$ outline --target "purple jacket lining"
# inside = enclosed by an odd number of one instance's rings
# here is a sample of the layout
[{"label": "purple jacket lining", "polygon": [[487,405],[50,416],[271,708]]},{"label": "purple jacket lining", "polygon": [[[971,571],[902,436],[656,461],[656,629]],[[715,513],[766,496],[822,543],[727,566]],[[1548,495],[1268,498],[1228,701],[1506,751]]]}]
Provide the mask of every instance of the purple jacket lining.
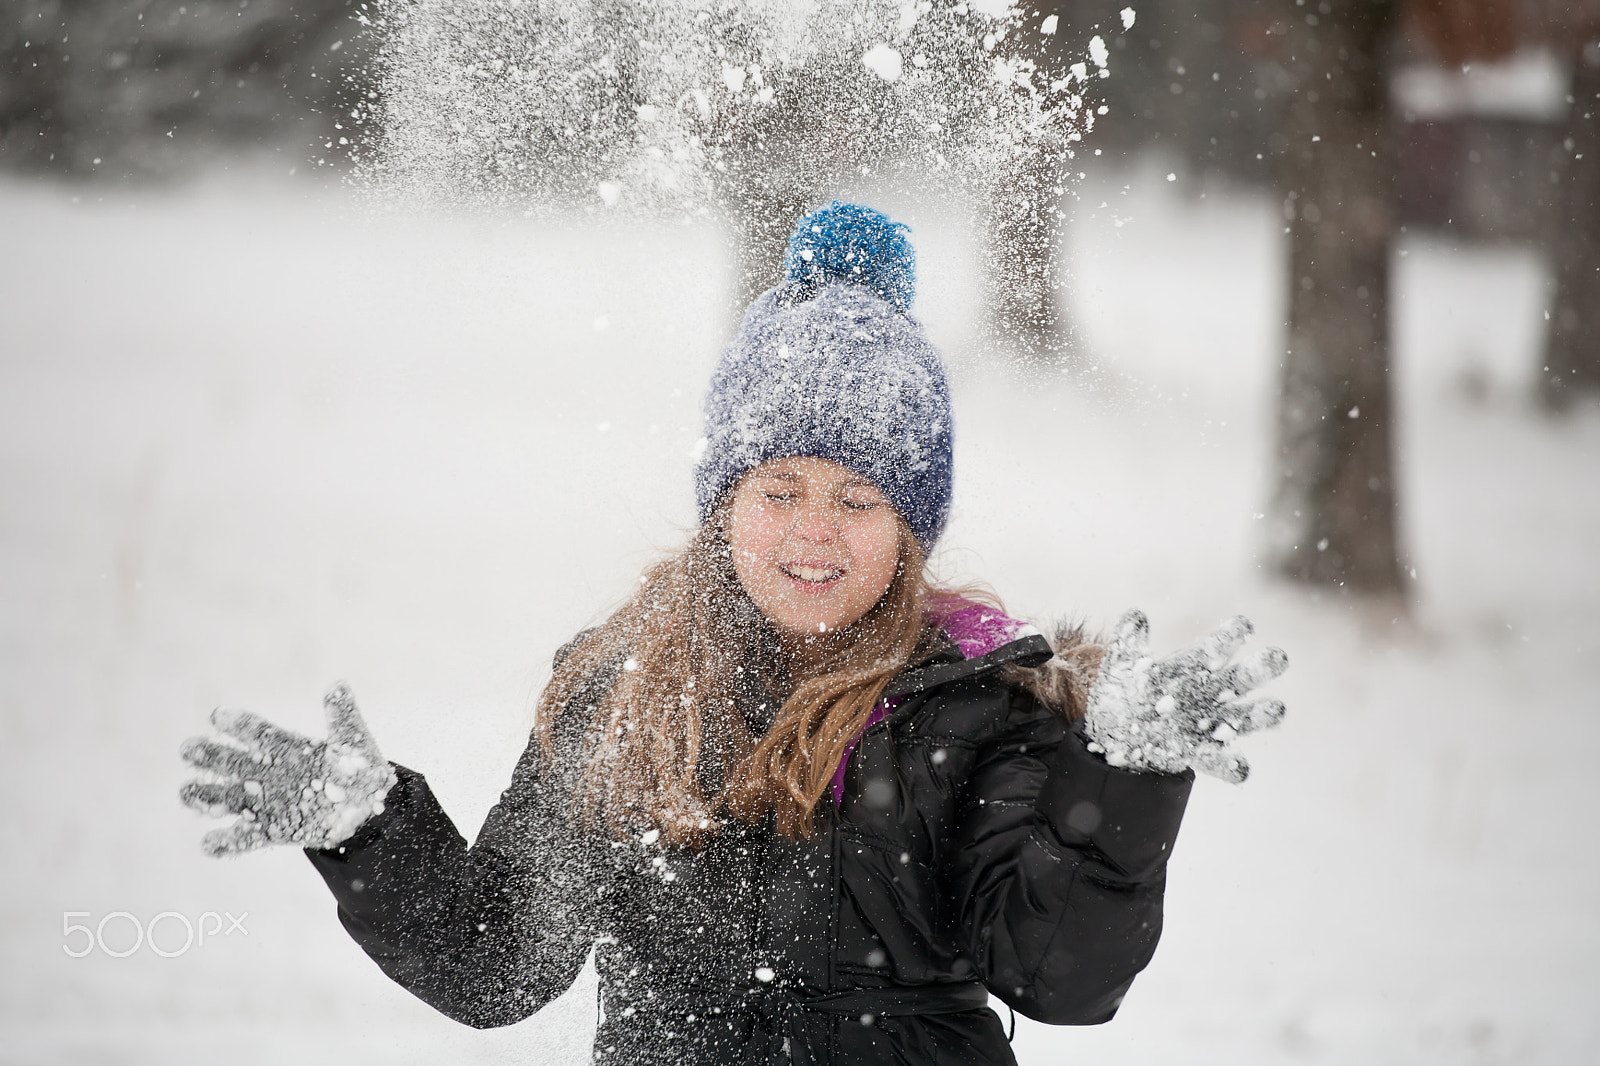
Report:
[{"label": "purple jacket lining", "polygon": [[[981,657],[1016,639],[1031,627],[989,606],[951,594],[937,594],[930,599],[927,612],[967,659]],[[861,730],[847,747],[833,778],[832,791],[836,806],[841,804],[849,761],[863,733],[885,718],[905,697],[893,697],[879,702]]]}]

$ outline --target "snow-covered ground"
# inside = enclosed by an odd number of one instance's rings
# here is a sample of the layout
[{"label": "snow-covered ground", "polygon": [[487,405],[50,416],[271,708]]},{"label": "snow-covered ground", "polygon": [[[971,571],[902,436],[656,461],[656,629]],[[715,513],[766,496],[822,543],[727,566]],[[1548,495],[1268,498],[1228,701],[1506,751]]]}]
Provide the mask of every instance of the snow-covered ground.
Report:
[{"label": "snow-covered ground", "polygon": [[[205,825],[175,800],[185,770],[175,753],[215,704],[247,706],[305,731],[321,730],[320,693],[336,678],[349,680],[387,755],[424,771],[469,838],[509,777],[553,648],[616,601],[656,550],[673,545],[691,520],[690,455],[698,400],[726,320],[721,237],[710,226],[577,226],[565,232],[494,221],[370,219],[336,193],[233,179],[181,194],[137,196],[0,184],[0,1063],[568,1063],[586,1061],[593,986],[584,982],[542,1015],[506,1030],[479,1032],[452,1023],[392,985],[348,940],[317,877],[291,850],[216,863],[197,846]],[[969,235],[945,211],[887,197],[913,223],[924,269],[920,307],[957,369],[957,513],[945,543],[944,573],[987,579],[1020,613],[1069,613],[1108,623],[1127,605],[1151,614],[1157,643],[1186,643],[1220,619],[1242,610],[1294,667],[1278,686],[1291,717],[1274,733],[1247,742],[1256,772],[1243,788],[1201,781],[1171,867],[1167,935],[1113,1024],[1056,1030],[1021,1021],[1018,1058],[1033,1063],[1583,1063],[1600,1060],[1600,862],[1591,812],[1600,807],[1600,412],[1542,418],[1525,399],[1538,356],[1545,283],[1538,258],[1411,238],[1396,255],[1400,475],[1407,565],[1416,567],[1411,619],[1266,581],[1256,564],[1280,315],[1281,225],[1269,200],[1212,189],[1203,198],[1161,169],[1128,169],[1083,186],[1069,245],[1084,344],[1115,374],[1116,391],[1086,399],[1069,382],[1018,382],[983,358]],[[184,948],[183,920],[242,917],[243,931]],[[156,939],[119,958],[99,949],[74,959],[94,925],[116,953],[134,945],[134,926],[154,924]]]}]

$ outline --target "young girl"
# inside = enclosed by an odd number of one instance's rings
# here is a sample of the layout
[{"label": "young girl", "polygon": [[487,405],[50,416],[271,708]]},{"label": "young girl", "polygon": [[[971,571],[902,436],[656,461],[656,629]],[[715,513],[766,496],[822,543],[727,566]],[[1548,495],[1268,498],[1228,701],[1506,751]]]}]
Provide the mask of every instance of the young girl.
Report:
[{"label": "young girl", "polygon": [[229,740],[190,739],[182,755],[209,775],[182,788],[184,803],[240,818],[204,840],[214,856],[276,843],[301,845],[335,895],[344,928],[390,977],[448,1016],[481,1028],[524,1020],[568,988],[592,950],[602,986],[595,1060],[622,1063],[1013,1063],[990,993],[1039,1021],[1076,1025],[1108,1021],[1159,938],[1165,870],[1193,778],[1192,767],[1242,781],[1246,768],[1227,741],[1283,716],[1280,702],[1238,698],[1285,668],[1276,648],[1228,665],[1250,630],[1240,617],[1186,653],[1152,661],[1143,616],[1131,611],[1103,649],[1065,632],[1052,641],[982,602],[930,587],[923,567],[950,509],[952,420],[942,361],[910,315],[914,259],[901,227],[868,208],[837,203],[802,220],[787,252],[785,282],[755,300],[715,372],[706,402],[706,446],[695,473],[701,525],[682,553],[650,568],[632,599],[558,652],[530,744],[470,849],[416,771],[384,761],[344,687],[328,694],[329,739],[302,738],[246,712],[215,711],[211,721]]}]

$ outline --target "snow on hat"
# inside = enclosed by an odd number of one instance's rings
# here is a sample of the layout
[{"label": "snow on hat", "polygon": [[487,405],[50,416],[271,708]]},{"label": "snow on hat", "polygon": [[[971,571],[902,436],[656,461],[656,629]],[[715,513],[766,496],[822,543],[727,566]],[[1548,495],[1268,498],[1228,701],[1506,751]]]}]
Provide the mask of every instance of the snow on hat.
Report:
[{"label": "snow on hat", "polygon": [[904,226],[869,208],[837,201],[801,219],[787,249],[784,281],[754,300],[714,372],[705,401],[705,446],[695,471],[697,501],[702,522],[743,473],[770,459],[809,455],[833,461],[873,481],[906,519],[925,551],[931,549],[947,522],[952,486],[952,418],[943,360],[909,310],[914,295],[915,259]]}]

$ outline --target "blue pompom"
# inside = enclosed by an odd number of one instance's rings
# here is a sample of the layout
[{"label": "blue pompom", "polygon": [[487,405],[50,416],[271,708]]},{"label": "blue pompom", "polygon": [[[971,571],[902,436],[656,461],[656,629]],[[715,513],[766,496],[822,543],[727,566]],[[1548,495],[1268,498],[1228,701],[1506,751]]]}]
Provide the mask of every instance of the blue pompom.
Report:
[{"label": "blue pompom", "polygon": [[869,207],[836,201],[802,219],[790,241],[784,261],[787,280],[809,290],[834,278],[865,285],[902,311],[909,309],[915,294],[915,254],[906,234],[910,228]]}]

